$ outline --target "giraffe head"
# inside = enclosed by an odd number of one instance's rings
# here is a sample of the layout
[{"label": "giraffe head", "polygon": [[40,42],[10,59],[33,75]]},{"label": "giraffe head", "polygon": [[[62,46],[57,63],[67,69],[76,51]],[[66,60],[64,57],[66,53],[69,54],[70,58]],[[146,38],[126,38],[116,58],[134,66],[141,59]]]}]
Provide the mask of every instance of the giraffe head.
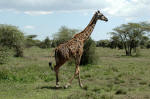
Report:
[{"label": "giraffe head", "polygon": [[96,17],[98,20],[102,20],[107,22],[109,20],[98,10],[96,13]]}]

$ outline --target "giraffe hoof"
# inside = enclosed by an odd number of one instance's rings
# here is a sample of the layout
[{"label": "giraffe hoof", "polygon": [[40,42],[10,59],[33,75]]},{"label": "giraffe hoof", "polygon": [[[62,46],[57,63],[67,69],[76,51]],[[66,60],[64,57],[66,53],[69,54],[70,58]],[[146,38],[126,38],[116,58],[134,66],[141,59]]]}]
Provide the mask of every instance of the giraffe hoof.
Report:
[{"label": "giraffe hoof", "polygon": [[64,88],[66,89],[70,87],[71,85],[69,83],[65,85]]},{"label": "giraffe hoof", "polygon": [[57,88],[60,88],[60,86],[58,85],[54,86]]},{"label": "giraffe hoof", "polygon": [[80,87],[83,88],[83,84],[80,84]]}]

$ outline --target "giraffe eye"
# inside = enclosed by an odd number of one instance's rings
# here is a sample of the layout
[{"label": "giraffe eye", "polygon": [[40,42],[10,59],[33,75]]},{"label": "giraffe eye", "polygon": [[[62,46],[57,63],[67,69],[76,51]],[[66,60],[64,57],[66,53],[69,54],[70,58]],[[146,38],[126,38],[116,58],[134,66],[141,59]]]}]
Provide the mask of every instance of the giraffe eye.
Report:
[{"label": "giraffe eye", "polygon": [[100,16],[103,14],[99,13],[97,14]]}]

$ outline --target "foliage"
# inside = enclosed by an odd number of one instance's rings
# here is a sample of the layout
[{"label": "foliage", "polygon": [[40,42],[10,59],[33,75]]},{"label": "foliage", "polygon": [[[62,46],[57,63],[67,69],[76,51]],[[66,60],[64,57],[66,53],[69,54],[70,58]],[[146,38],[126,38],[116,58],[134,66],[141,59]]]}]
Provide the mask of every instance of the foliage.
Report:
[{"label": "foliage", "polygon": [[110,48],[116,48],[123,49],[123,45],[122,45],[121,41],[120,41],[118,36],[112,36],[110,40]]},{"label": "foliage", "polygon": [[110,41],[108,40],[101,40],[96,42],[96,47],[109,47],[110,45]]},{"label": "foliage", "polygon": [[4,47],[1,47],[0,45],[0,64],[4,64],[8,62],[8,59],[9,55],[8,48]]},{"label": "foliage", "polygon": [[41,47],[39,48],[51,48],[52,44],[52,41],[48,38],[50,37],[46,37],[46,39],[45,40],[41,42],[39,46]]},{"label": "foliage", "polygon": [[23,48],[20,44],[20,46],[14,46],[16,52],[14,56],[17,57],[23,57]]},{"label": "foliage", "polygon": [[150,48],[150,41],[148,41],[146,47],[146,48]]},{"label": "foliage", "polygon": [[141,41],[140,44],[141,49],[142,48],[146,48],[148,44],[149,38],[148,36],[143,36]]},{"label": "foliage", "polygon": [[36,35],[29,35],[25,37],[25,47],[29,48],[30,47],[35,46],[39,46],[41,42],[40,40],[36,40],[34,39],[38,36]]},{"label": "foliage", "polygon": [[145,38],[146,36],[145,34],[150,31],[150,24],[148,23],[143,22],[141,23],[133,23],[123,24],[120,26],[113,29],[114,31],[115,32],[111,32],[112,36],[113,39],[115,37],[119,39],[115,40],[115,42],[119,42],[118,41],[122,43],[123,47],[125,50],[127,56],[131,56],[132,54],[133,49],[136,53],[136,48],[141,44],[139,43],[143,44],[140,42],[143,42],[147,39]]},{"label": "foliage", "polygon": [[20,55],[22,57],[23,56],[23,52],[24,40],[24,36],[22,32],[15,26],[8,25],[0,24],[0,44],[1,46],[5,46],[10,48],[14,48],[16,52],[16,55],[14,55],[19,57]]}]

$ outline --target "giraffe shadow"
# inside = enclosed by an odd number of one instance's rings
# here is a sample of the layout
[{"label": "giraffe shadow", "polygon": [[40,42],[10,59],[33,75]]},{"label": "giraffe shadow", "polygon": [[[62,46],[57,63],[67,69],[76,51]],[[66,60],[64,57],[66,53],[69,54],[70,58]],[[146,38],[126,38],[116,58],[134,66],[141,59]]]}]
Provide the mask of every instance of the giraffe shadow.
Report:
[{"label": "giraffe shadow", "polygon": [[52,89],[53,90],[64,89],[64,87],[60,87],[52,86],[43,86],[41,87],[36,88],[39,89]]}]

